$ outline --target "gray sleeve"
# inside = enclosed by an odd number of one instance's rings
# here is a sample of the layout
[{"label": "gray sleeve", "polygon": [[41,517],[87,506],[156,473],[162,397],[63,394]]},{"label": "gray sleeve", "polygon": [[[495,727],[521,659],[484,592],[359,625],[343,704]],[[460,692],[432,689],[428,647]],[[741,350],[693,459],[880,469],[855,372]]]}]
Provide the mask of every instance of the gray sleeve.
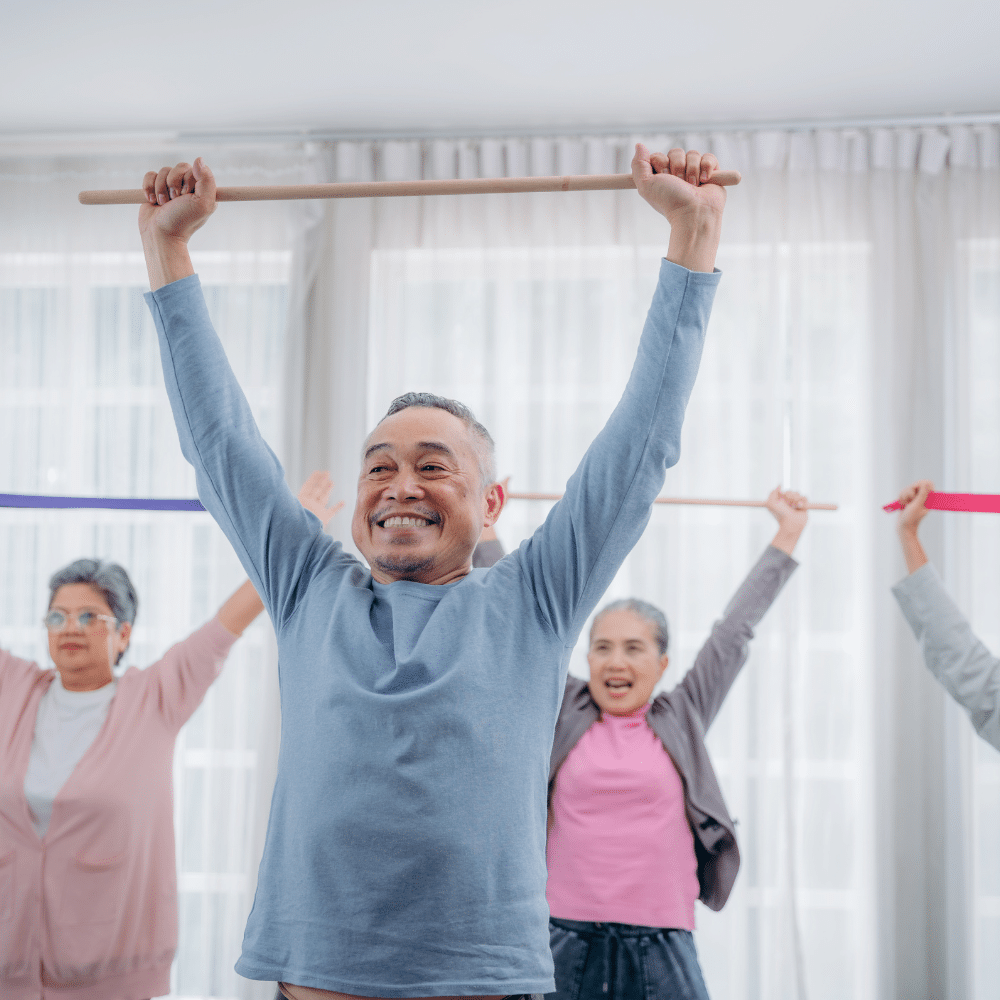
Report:
[{"label": "gray sleeve", "polygon": [[290,617],[308,576],[322,560],[344,572],[354,562],[338,546],[331,560],[334,543],[325,535],[317,518],[302,507],[286,485],[281,465],[260,434],[210,319],[197,275],[192,275],[145,294],[159,338],[164,380],[184,456],[195,468],[199,497],[229,539],[277,629]]},{"label": "gray sleeve", "polygon": [[693,272],[664,260],[628,383],[618,404],[569,480],[563,498],[554,505],[543,524],[513,553],[543,617],[557,636],[567,645],[574,644],[585,622],[646,527],[654,501],[663,484],[666,469],[678,462],[683,415],[697,375],[711,308],[720,273]]},{"label": "gray sleeve", "polygon": [[715,718],[739,671],[749,656],[749,644],[754,635],[754,630],[798,565],[797,561],[776,547],[769,545],[731,599],[722,616],[713,626],[710,636],[699,652],[692,668],[684,678],[680,686],[699,714],[706,729]]},{"label": "gray sleeve", "polygon": [[965,709],[979,735],[1000,750],[1000,660],[993,656],[973,633],[970,624],[949,596],[934,566],[928,563],[894,586],[892,591],[920,646],[926,665],[952,697]]}]

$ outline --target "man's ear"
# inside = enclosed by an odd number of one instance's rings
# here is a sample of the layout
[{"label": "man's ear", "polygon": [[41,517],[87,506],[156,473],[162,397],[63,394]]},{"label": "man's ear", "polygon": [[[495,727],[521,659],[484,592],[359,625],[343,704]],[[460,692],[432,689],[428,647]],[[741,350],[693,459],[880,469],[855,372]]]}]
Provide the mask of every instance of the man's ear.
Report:
[{"label": "man's ear", "polygon": [[669,661],[669,657],[667,654],[663,654],[660,658],[660,678],[667,668]]},{"label": "man's ear", "polygon": [[486,493],[486,514],[484,522],[484,527],[492,527],[498,519],[506,502],[506,493],[503,484],[499,483],[494,483]]}]

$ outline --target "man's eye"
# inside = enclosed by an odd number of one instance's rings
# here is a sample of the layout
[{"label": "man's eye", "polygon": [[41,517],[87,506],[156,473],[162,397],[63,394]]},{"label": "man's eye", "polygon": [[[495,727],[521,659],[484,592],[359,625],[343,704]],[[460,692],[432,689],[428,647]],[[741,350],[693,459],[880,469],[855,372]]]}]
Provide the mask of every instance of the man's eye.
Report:
[{"label": "man's eye", "polygon": [[427,464],[422,467],[424,471],[440,471],[444,468],[442,466],[433,464]]},{"label": "man's eye", "polygon": [[81,628],[85,628],[93,621],[96,616],[90,612],[83,612],[78,617],[78,621]]}]

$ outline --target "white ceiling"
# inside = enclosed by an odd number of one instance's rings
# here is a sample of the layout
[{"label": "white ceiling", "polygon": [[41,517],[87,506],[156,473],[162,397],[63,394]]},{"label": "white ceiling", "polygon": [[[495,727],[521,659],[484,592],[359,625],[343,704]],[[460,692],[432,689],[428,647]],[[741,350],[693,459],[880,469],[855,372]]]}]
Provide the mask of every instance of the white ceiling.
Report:
[{"label": "white ceiling", "polygon": [[668,0],[529,0],[384,2],[296,0],[172,3],[111,0],[5,0],[0,6],[0,139],[42,134],[295,131],[402,133],[607,128],[700,123],[882,118],[1000,111],[1000,16],[996,0],[971,0],[961,5],[921,0],[847,0],[838,4],[791,0],[713,0],[684,4]]}]

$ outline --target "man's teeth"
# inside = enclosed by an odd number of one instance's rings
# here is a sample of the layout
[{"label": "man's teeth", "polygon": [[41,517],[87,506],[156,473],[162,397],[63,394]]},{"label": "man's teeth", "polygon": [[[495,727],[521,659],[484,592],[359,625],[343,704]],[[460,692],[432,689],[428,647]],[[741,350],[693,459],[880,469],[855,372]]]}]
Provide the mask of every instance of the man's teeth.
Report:
[{"label": "man's teeth", "polygon": [[626,687],[631,687],[631,682],[623,680],[606,680],[606,685],[613,688]]},{"label": "man's teeth", "polygon": [[426,526],[430,523],[427,519],[416,517],[406,517],[397,516],[388,518],[382,522],[383,527],[389,528],[394,527]]}]

